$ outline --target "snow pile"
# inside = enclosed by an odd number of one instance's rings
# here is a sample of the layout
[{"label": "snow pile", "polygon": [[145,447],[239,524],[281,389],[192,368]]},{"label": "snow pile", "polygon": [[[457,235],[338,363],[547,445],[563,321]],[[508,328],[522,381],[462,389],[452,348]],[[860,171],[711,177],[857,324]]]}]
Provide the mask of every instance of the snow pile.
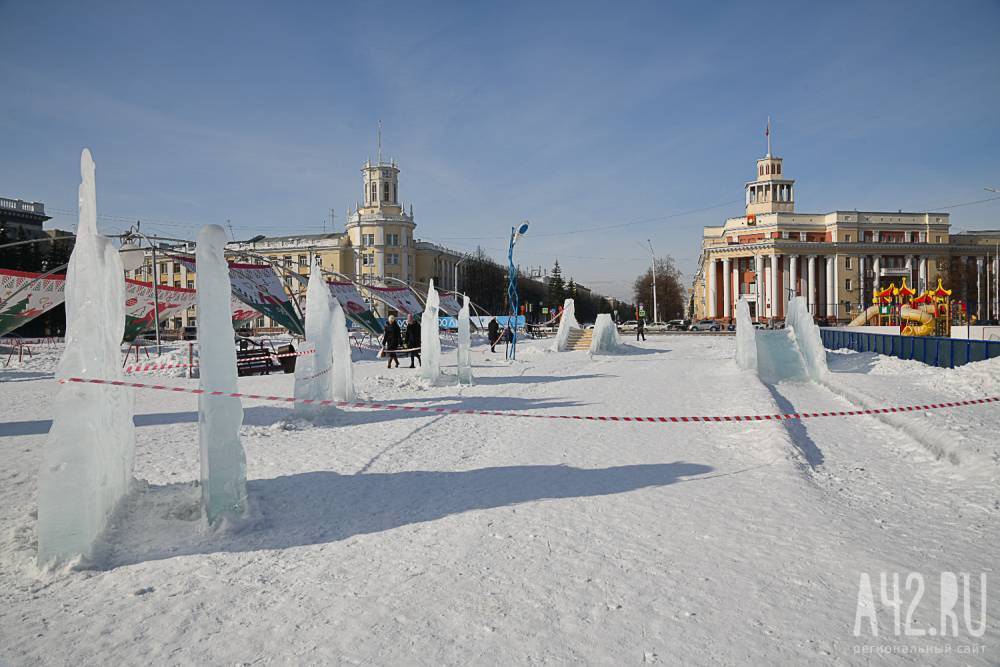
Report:
[{"label": "snow pile", "polygon": [[[315,353],[299,358],[296,365],[295,380],[295,398],[316,401],[327,401],[333,399],[333,380],[331,371],[333,362],[333,320],[332,297],[318,264],[313,263],[307,288],[306,303],[305,332],[306,342]],[[301,414],[316,414],[326,409],[321,406],[297,403],[294,410]]]},{"label": "snow pile", "polygon": [[617,327],[608,313],[597,314],[597,316],[593,331],[590,350],[590,354],[609,354],[619,351],[621,344]]},{"label": "snow pile", "polygon": [[[91,559],[97,538],[132,483],[135,436],[133,421],[134,395],[129,388],[75,384],[61,384],[54,402],[52,423],[45,445],[38,490],[38,564],[43,566],[62,563],[80,557]],[[85,377],[110,380],[121,379],[120,346],[124,331],[124,271],[119,254],[108,239],[97,233],[95,165],[88,149],[81,154],[81,184],[79,190],[79,226],[66,277],[66,346],[57,371],[57,378]]]},{"label": "snow pile", "polygon": [[740,369],[757,371],[757,345],[755,331],[750,314],[749,305],[745,298],[740,298],[736,305],[735,313],[736,325],[735,337],[736,347],[736,362]]},{"label": "snow pile", "polygon": [[470,305],[468,296],[463,296],[463,304],[458,316],[458,337],[457,359],[459,382],[468,385],[472,385],[471,350]]},{"label": "snow pile", "polygon": [[794,337],[802,356],[804,364],[810,378],[816,381],[820,381],[828,375],[826,352],[821,339],[819,329],[809,311],[804,297],[796,297],[790,300],[786,320],[786,326],[794,331]]},{"label": "snow pile", "polygon": [[333,396],[336,400],[349,401],[354,401],[356,397],[353,375],[352,348],[345,315],[338,301],[333,300],[332,326],[333,330],[333,368],[332,372]]},{"label": "snow pile", "polygon": [[432,278],[429,285],[427,299],[421,321],[421,376],[432,385],[436,384],[440,375],[440,366],[441,344],[439,330],[439,297]]},{"label": "snow pile", "polygon": [[[200,351],[200,388],[205,391],[238,392],[234,332],[230,309],[231,290],[228,266],[224,257],[225,233],[220,225],[206,225],[200,231],[197,239],[196,258],[198,269],[197,292],[198,322],[198,340]],[[199,412],[199,437],[201,460],[201,486],[204,511],[210,524],[220,517],[244,514],[247,502],[245,456],[239,432],[244,418],[240,398],[202,394],[198,396]]]},{"label": "snow pile", "polygon": [[575,317],[575,304],[573,298],[569,298],[565,300],[556,337],[551,350],[558,352],[567,350],[569,333],[574,329],[579,329],[580,326]]}]

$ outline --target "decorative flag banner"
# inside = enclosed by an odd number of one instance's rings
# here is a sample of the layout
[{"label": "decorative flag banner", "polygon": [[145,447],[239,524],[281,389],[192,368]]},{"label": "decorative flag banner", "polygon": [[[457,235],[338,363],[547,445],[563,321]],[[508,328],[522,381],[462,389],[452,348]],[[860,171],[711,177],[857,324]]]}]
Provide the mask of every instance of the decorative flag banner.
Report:
[{"label": "decorative flag banner", "polygon": [[354,322],[374,335],[378,336],[384,333],[383,326],[359,293],[354,283],[331,281],[328,286],[332,295],[337,299],[344,311],[345,315]]},{"label": "decorative flag banner", "polygon": [[126,279],[125,327],[124,340],[128,341],[132,340],[141,333],[155,329],[154,320],[154,303],[159,305],[158,319],[163,322],[173,315],[195,305],[196,290],[163,285],[157,286],[155,299],[153,284],[130,279]]},{"label": "decorative flag banner", "polygon": [[251,321],[256,318],[260,317],[260,313],[256,310],[245,305],[234,296],[231,299],[232,319],[234,328],[239,328],[247,322]]},{"label": "decorative flag banner", "polygon": [[[4,269],[0,269],[0,336],[7,334],[62,303],[65,298],[65,276],[61,274],[48,276],[40,280],[35,280],[42,274]],[[21,291],[29,283],[33,284]]]},{"label": "decorative flag banner", "polygon": [[441,293],[439,297],[439,308],[446,313],[454,317],[457,317],[461,309],[461,305],[455,295],[451,293]]},{"label": "decorative flag banner", "polygon": [[424,308],[411,290],[405,287],[379,287],[364,285],[364,289],[369,290],[373,297],[393,309],[404,314],[411,314],[416,315],[423,312]]},{"label": "decorative flag banner", "polygon": [[[303,323],[273,267],[268,264],[248,264],[229,262],[229,271],[232,293],[240,301],[280,325],[288,329],[291,334],[305,336]],[[195,258],[174,256],[174,260],[184,263],[189,269],[196,271]]]}]

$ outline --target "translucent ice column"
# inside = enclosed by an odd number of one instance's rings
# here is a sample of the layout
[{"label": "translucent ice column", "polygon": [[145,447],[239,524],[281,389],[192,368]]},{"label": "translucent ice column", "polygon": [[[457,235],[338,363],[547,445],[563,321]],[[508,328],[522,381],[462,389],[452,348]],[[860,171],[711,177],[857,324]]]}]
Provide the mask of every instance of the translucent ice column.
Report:
[{"label": "translucent ice column", "polygon": [[[68,383],[60,385],[54,401],[52,423],[45,445],[39,479],[38,504],[38,563],[42,566],[61,564],[81,555],[85,561],[95,556],[95,544],[109,517],[131,486],[134,454],[134,397],[131,389],[102,385]],[[73,377],[121,380],[121,343],[124,330],[124,274],[121,259],[109,240],[97,233],[95,165],[88,149],[81,154],[81,184],[79,190],[79,225],[66,276],[66,347],[56,374],[59,379]]]},{"label": "translucent ice column", "polygon": [[567,348],[569,334],[574,329],[579,329],[580,326],[575,317],[575,301],[571,298],[566,298],[557,333],[552,349],[554,351],[565,351]]},{"label": "translucent ice column", "polygon": [[421,321],[421,376],[433,385],[438,381],[440,373],[440,361],[441,349],[439,331],[439,296],[436,290],[432,279],[429,286],[427,299]]},{"label": "translucent ice column", "polygon": [[458,329],[457,333],[458,343],[457,353],[458,375],[460,384],[472,384],[471,349],[470,304],[468,296],[463,296],[463,304],[458,316]]},{"label": "translucent ice column", "polygon": [[[314,354],[298,357],[295,374],[295,398],[320,401],[333,399],[333,344],[332,297],[318,264],[313,263],[306,295],[305,330],[306,342],[315,350]],[[297,403],[295,407],[296,412],[307,414],[315,413],[327,409],[319,406]]]},{"label": "translucent ice column", "polygon": [[[205,391],[238,392],[234,332],[231,317],[231,290],[228,266],[224,256],[225,236],[223,228],[217,225],[205,225],[198,234],[196,251],[197,275],[198,342],[200,353],[200,388]],[[199,432],[202,498],[206,517],[211,524],[221,517],[242,515],[246,508],[245,456],[239,433],[244,415],[240,398],[200,394],[199,399]]]},{"label": "translucent ice column", "polygon": [[735,315],[736,323],[735,337],[736,341],[736,362],[740,369],[757,371],[757,355],[756,334],[750,314],[748,303],[745,298],[740,298],[736,305]]},{"label": "translucent ice column", "polygon": [[620,341],[618,330],[610,314],[606,313],[602,313],[597,315],[593,331],[590,350],[591,354],[610,354],[619,351]]},{"label": "translucent ice column", "polygon": [[786,316],[786,327],[793,329],[795,340],[801,353],[805,367],[811,379],[819,381],[824,378],[828,373],[826,354],[821,338],[819,329],[809,311],[804,297],[795,297],[789,303],[788,312]]},{"label": "translucent ice column", "polygon": [[345,314],[338,301],[333,300],[332,326],[333,330],[333,396],[335,400],[354,401],[356,397],[353,380],[352,348],[347,327]]}]

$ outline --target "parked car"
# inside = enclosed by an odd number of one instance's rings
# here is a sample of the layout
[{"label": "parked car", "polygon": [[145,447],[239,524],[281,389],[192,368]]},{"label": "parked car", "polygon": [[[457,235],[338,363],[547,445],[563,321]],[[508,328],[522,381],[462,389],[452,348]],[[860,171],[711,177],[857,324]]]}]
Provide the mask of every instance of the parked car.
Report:
[{"label": "parked car", "polygon": [[713,332],[722,330],[724,325],[720,322],[712,319],[703,319],[691,324],[689,330],[692,331],[711,331]]},{"label": "parked car", "polygon": [[626,331],[631,330],[635,330],[637,327],[637,320],[627,320],[629,321],[622,322],[619,326],[620,329]]},{"label": "parked car", "polygon": [[683,331],[688,330],[691,324],[691,320],[680,319],[670,320],[670,321],[666,323],[666,327],[668,331]]}]

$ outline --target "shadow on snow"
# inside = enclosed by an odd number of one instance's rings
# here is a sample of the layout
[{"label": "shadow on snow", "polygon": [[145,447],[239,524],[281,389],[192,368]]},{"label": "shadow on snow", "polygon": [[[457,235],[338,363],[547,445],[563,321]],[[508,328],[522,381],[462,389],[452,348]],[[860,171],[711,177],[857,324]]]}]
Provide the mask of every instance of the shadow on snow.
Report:
[{"label": "shadow on snow", "polygon": [[247,482],[251,516],[226,530],[204,531],[199,516],[199,488],[192,482],[149,487],[137,491],[129,497],[118,529],[106,536],[108,544],[114,545],[104,564],[108,568],[186,555],[280,549],[341,541],[357,535],[376,533],[472,511],[510,506],[542,500],[590,497],[624,493],[643,488],[665,486],[707,474],[714,469],[707,465],[677,462],[592,469],[583,469],[560,465],[494,467],[460,471],[407,471],[386,473],[344,474],[322,470]]}]

